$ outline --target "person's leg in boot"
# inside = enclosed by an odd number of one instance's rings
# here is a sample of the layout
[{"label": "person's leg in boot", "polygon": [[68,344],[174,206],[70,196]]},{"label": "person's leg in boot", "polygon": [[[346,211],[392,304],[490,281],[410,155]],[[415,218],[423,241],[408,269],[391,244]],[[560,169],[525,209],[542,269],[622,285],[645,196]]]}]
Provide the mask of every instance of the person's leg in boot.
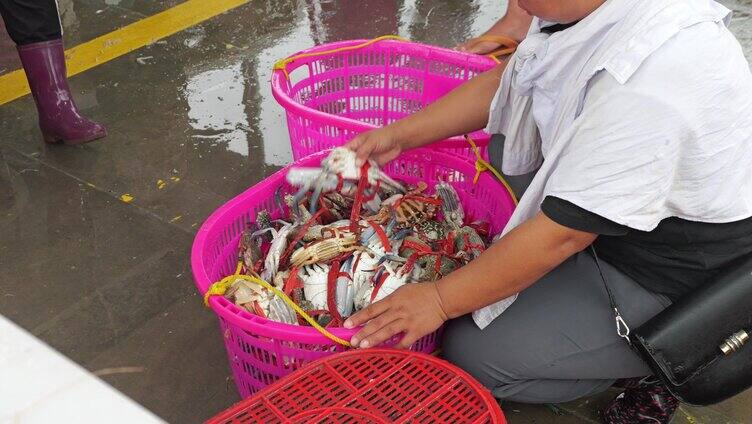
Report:
[{"label": "person's leg in boot", "polygon": [[73,145],[89,142],[106,136],[106,129],[102,125],[81,116],[76,106],[68,85],[61,29],[55,0],[0,0],[0,11],[9,34],[15,43],[37,107],[40,128],[45,142]]}]

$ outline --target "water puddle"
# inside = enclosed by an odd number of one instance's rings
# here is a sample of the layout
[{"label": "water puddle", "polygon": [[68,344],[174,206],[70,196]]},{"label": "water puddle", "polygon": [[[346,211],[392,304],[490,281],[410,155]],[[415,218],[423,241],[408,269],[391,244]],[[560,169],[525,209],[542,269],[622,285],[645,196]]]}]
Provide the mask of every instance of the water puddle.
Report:
[{"label": "water puddle", "polygon": [[192,137],[215,144],[225,144],[228,150],[247,157],[249,153],[248,137],[246,131],[249,127],[248,118],[243,100],[245,86],[242,73],[242,61],[221,68],[205,71],[191,77],[186,84],[185,95],[189,108],[188,113],[189,123],[196,132]]}]

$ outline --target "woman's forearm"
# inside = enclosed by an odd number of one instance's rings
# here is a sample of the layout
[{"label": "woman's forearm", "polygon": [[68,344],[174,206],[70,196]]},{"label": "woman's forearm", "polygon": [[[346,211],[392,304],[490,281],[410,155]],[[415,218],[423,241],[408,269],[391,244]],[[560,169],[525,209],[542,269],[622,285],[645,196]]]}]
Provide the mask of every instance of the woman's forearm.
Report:
[{"label": "woman's forearm", "polygon": [[457,135],[474,131],[484,127],[488,123],[490,105],[499,85],[502,74],[506,63],[502,63],[493,69],[475,77],[460,86],[445,96],[416,113],[398,121],[390,125],[394,131],[403,150],[414,148]]},{"label": "woman's forearm", "polygon": [[522,291],[574,254],[589,246],[598,237],[594,234],[573,230],[553,222],[542,213],[513,230],[483,253],[480,257],[444,278],[437,283],[444,311],[449,318],[455,318],[488,305]]}]

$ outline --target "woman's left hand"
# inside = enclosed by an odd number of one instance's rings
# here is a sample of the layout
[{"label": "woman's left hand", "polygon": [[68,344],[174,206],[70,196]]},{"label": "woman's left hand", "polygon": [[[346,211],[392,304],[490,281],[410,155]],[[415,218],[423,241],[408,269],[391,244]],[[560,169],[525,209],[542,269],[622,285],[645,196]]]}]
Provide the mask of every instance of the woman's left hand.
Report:
[{"label": "woman's left hand", "polygon": [[351,344],[355,347],[365,348],[376,346],[403,332],[404,336],[395,347],[400,348],[406,348],[422,337],[436,330],[448,319],[443,307],[436,283],[412,283],[403,286],[382,300],[372,304],[347,319],[344,325],[348,328],[366,325],[352,337]]}]

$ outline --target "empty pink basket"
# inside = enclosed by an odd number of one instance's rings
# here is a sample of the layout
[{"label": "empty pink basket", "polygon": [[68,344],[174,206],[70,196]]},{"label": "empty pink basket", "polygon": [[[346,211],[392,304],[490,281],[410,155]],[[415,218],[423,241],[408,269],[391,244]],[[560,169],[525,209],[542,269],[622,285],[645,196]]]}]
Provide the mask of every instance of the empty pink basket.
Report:
[{"label": "empty pink basket", "polygon": [[[393,122],[418,111],[446,94],[467,80],[495,66],[497,62],[492,58],[416,43],[390,39],[376,39],[369,42],[362,40],[345,41],[318,46],[298,53],[277,63],[272,78],[272,93],[286,112],[293,157],[297,160],[311,154],[345,144],[358,134]],[[476,156],[463,137],[455,137],[432,145],[432,148],[475,161]],[[479,131],[472,134],[483,158],[487,160],[487,147],[490,137],[486,132]]]},{"label": "empty pink basket", "polygon": [[[235,382],[242,396],[247,397],[311,361],[346,349],[325,337],[312,327],[289,325],[267,320],[239,308],[221,296],[212,296],[209,302],[211,308],[218,316]],[[258,211],[266,208],[275,219],[283,215],[278,198],[295,190],[285,182],[286,169],[282,169],[228,202],[213,213],[199,229],[192,248],[192,268],[196,284],[203,295],[213,283],[234,272],[237,259],[237,247],[240,234],[255,218]],[[473,184],[475,169],[472,163],[452,155],[427,149],[417,149],[404,153],[383,168],[391,177],[413,184],[423,180],[431,187],[438,181],[450,182],[458,191],[468,220],[482,220],[490,223],[492,232],[499,232],[507,222],[514,208],[512,197],[492,175],[484,174]],[[440,334],[436,332],[416,342],[410,349],[428,353],[436,350]],[[293,163],[299,166],[318,166],[329,152],[321,152]],[[348,341],[356,331],[332,327],[331,333]]]}]

